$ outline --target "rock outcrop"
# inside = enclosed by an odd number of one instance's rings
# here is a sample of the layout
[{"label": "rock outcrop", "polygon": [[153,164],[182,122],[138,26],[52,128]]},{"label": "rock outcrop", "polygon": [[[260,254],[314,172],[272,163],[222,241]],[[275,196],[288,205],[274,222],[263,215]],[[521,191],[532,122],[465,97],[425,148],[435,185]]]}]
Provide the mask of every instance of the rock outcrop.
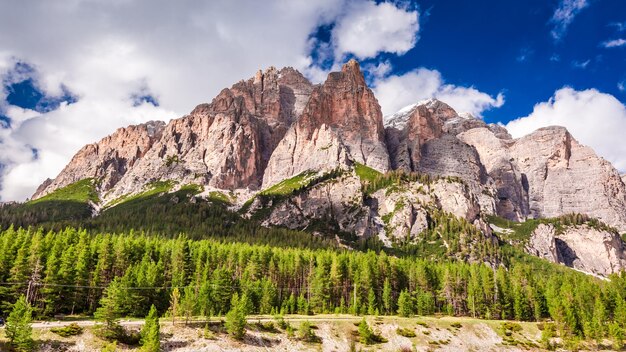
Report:
[{"label": "rock outcrop", "polygon": [[89,144],[82,148],[54,180],[48,180],[41,185],[32,197],[34,199],[39,198],[53,191],[83,179],[92,178],[99,180],[99,188],[107,190],[113,187],[152,147],[161,137],[166,123],[152,121],[143,124],[121,128],[111,135],[104,138],[97,143]]},{"label": "rock outcrop", "polygon": [[365,206],[359,178],[348,173],[336,179],[332,179],[314,186],[306,191],[288,198],[275,205],[264,223],[265,225],[282,226],[294,229],[308,229],[317,222],[323,223],[325,227],[333,228],[339,232],[355,234],[359,236],[371,236],[374,232],[373,220],[370,215],[370,209]]},{"label": "rock outcrop", "polygon": [[495,180],[498,193],[498,210],[499,214],[513,220],[520,220],[527,216],[535,218],[554,217],[571,213],[587,214],[621,230],[626,230],[626,187],[615,169],[610,163],[596,155],[591,148],[581,145],[562,127],[547,127],[538,130],[517,140],[499,137],[492,131],[486,128],[471,129],[458,135],[459,138],[476,149],[482,162],[490,176]]},{"label": "rock outcrop", "polygon": [[92,177],[99,179],[98,190],[106,202],[121,196],[142,191],[152,181],[174,180],[181,184],[193,183],[221,189],[259,189],[267,162],[274,149],[289,128],[302,112],[313,88],[310,82],[294,69],[286,68],[279,70],[271,68],[246,81],[242,81],[223,91],[209,104],[200,104],[188,115],[165,124],[161,122],[129,127],[121,130],[97,143],[83,148],[55,180],[33,196],[38,197],[83,178]]},{"label": "rock outcrop", "polygon": [[373,93],[367,86],[358,64],[354,59],[343,66],[341,72],[331,72],[324,83],[314,89],[302,115],[289,131],[272,154],[263,179],[263,186],[267,187],[307,170],[327,170],[348,166],[355,162],[363,164],[382,172],[389,171],[389,159],[385,142],[383,122],[380,107]]},{"label": "rock outcrop", "polygon": [[567,227],[559,233],[552,224],[540,224],[533,232],[526,248],[529,253],[556,263],[560,263],[573,268],[587,273],[605,277],[613,273],[618,273],[626,268],[626,249],[618,234],[584,225]]}]

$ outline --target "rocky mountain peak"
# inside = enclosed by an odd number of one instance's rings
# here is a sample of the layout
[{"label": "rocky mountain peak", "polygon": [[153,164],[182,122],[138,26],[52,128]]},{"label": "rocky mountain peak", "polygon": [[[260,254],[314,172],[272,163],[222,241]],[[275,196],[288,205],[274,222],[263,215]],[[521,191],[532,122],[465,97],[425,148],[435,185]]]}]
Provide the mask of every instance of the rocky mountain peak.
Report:
[{"label": "rocky mountain peak", "polygon": [[165,127],[165,123],[161,121],[150,121],[142,124],[119,128],[112,134],[103,138],[99,142],[87,145],[80,149],[68,164],[54,180],[46,180],[36,191],[31,198],[35,199],[41,197],[55,190],[87,178],[94,178],[100,180],[99,184],[102,189],[108,189],[118,182],[126,172],[134,166],[152,147],[161,137]]},{"label": "rocky mountain peak", "polygon": [[390,168],[385,140],[381,109],[373,93],[366,84],[358,63],[352,60],[343,66],[342,71],[330,73],[323,84],[314,88],[301,116],[273,153],[264,176],[263,185],[268,186],[307,170],[326,170],[349,165],[355,161],[381,171],[386,171]]},{"label": "rocky mountain peak", "polygon": [[221,91],[211,102],[198,105],[190,114],[167,123],[153,122],[121,129],[97,143],[83,147],[56,179],[43,183],[33,197],[39,197],[74,182],[87,178],[97,178],[100,195],[108,200],[141,191],[153,181],[174,180],[180,184],[193,183],[220,190],[259,190],[307,171],[321,172],[340,168],[349,169],[357,162],[382,172],[395,169],[460,178],[469,188],[484,215],[494,213],[512,220],[523,220],[529,217],[553,217],[573,212],[589,214],[621,230],[626,229],[626,186],[624,180],[611,165],[588,148],[579,144],[565,128],[556,126],[543,128],[521,139],[512,139],[504,127],[485,123],[469,115],[460,115],[446,103],[433,99],[419,102],[383,119],[379,104],[366,83],[357,61],[351,60],[338,72],[330,73],[323,84],[314,86],[296,69],[270,67]]}]

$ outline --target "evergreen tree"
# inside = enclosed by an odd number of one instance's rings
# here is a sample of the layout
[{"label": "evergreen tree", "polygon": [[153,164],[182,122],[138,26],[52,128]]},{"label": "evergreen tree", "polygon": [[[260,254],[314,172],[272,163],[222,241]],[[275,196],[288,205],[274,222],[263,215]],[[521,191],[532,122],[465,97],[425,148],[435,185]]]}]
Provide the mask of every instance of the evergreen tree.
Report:
[{"label": "evergreen tree", "polygon": [[244,337],[246,332],[245,327],[247,323],[247,319],[246,318],[247,314],[248,298],[244,293],[240,299],[236,292],[232,298],[231,303],[231,307],[230,311],[226,315],[226,320],[225,324],[227,332],[231,335],[236,339],[240,340]]},{"label": "evergreen tree", "polygon": [[384,282],[383,289],[383,301],[384,313],[387,314],[391,314],[394,310],[394,309],[391,286],[388,278],[386,278]]},{"label": "evergreen tree", "polygon": [[414,313],[414,308],[412,300],[412,298],[408,292],[409,291],[403,290],[400,293],[398,300],[398,313],[400,316],[407,317],[411,317]]},{"label": "evergreen tree", "polygon": [[105,322],[105,332],[106,336],[112,336],[112,334],[117,334],[120,328],[119,321],[122,311],[121,305],[120,305],[123,295],[123,294],[119,280],[115,278],[106,289],[103,296],[100,300],[100,306],[96,311],[94,315],[96,319]]},{"label": "evergreen tree", "polygon": [[366,314],[373,315],[378,314],[378,310],[376,300],[376,296],[374,291],[371,287],[368,292],[368,313]]},{"label": "evergreen tree", "polygon": [[317,340],[317,337],[313,331],[313,330],[309,321],[302,321],[300,325],[298,331],[298,337],[302,340],[308,342],[313,342]]},{"label": "evergreen tree", "polygon": [[148,315],[145,319],[145,323],[141,332],[141,337],[142,351],[149,352],[160,352],[160,327],[158,314],[155,306],[152,304]]},{"label": "evergreen tree", "polygon": [[32,329],[31,325],[32,317],[32,308],[23,295],[19,297],[6,321],[5,334],[8,339],[10,344],[15,351],[22,352],[32,351],[34,348],[34,342],[32,338]]},{"label": "evergreen tree", "polygon": [[621,350],[624,346],[624,327],[615,322],[614,322],[609,325],[609,332],[610,336],[613,341],[613,348],[616,350]]},{"label": "evergreen tree", "polygon": [[196,309],[197,300],[197,296],[193,287],[185,287],[184,294],[180,302],[180,310],[183,315],[185,319],[185,323],[187,326],[191,318],[194,314]]},{"label": "evergreen tree", "polygon": [[176,286],[172,291],[170,298],[170,301],[169,312],[171,316],[172,320],[172,325],[175,325],[176,318],[180,313],[180,292],[179,290]]}]

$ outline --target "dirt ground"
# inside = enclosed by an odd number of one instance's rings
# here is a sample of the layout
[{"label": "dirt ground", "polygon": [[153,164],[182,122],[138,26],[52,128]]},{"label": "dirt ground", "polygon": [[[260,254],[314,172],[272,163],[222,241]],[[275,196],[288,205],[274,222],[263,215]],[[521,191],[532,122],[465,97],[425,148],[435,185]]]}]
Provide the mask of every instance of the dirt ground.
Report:
[{"label": "dirt ground", "polygon": [[[502,321],[495,321],[466,318],[432,317],[403,318],[397,317],[365,317],[370,327],[387,341],[371,345],[363,345],[358,341],[357,324],[364,318],[347,315],[319,315],[317,316],[288,316],[284,318],[295,330],[297,336],[288,336],[287,331],[280,329],[272,317],[264,316],[250,317],[245,338],[241,341],[234,340],[225,331],[219,319],[212,319],[208,325],[205,321],[194,321],[187,325],[180,321],[173,326],[171,320],[161,319],[161,342],[163,351],[190,352],[229,351],[325,351],[438,351],[539,351],[541,333],[536,323],[518,323],[522,329],[507,336],[502,328]],[[34,336],[37,341],[39,351],[99,351],[108,343],[95,336],[93,331],[97,325],[92,321],[79,321],[79,325],[84,326],[84,331],[81,335],[68,338],[61,337],[50,331],[51,328],[66,325],[71,322],[50,322],[33,324]],[[297,338],[298,326],[305,320],[310,322],[318,342],[304,342]],[[136,331],[140,329],[143,321],[122,321],[122,325],[127,329]],[[398,334],[398,327],[413,331],[416,337],[405,337]],[[123,351],[139,350],[139,346],[126,346],[119,344],[116,350]],[[1,343],[4,339],[4,334],[0,329],[0,351],[5,349]],[[274,327],[267,328],[271,321]]]}]

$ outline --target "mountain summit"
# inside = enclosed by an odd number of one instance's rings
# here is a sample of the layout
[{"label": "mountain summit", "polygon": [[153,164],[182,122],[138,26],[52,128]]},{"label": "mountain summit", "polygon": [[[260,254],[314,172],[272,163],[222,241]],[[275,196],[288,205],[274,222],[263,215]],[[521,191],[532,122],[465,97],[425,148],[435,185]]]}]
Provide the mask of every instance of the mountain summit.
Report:
[{"label": "mountain summit", "polygon": [[[399,240],[417,241],[436,226],[436,218],[446,213],[469,224],[484,237],[471,240],[495,244],[494,229],[486,219],[496,217],[514,221],[558,217],[574,213],[597,219],[620,231],[626,231],[626,186],[623,179],[609,162],[597,156],[591,148],[581,145],[562,127],[544,128],[520,139],[513,139],[504,128],[469,116],[461,116],[449,105],[434,99],[417,103],[385,118],[356,61],[351,59],[339,72],[331,72],[324,83],[314,86],[302,74],[291,68],[276,69],[272,67],[221,91],[211,103],[198,105],[190,114],[167,123],[152,122],[120,129],[96,143],[83,147],[55,179],[44,182],[33,196],[35,200],[82,180],[91,179],[98,200],[94,207],[105,209],[148,190],[160,182],[168,182],[172,190],[188,185],[201,187],[200,198],[218,194],[244,216],[257,219],[266,225],[379,238],[388,246]],[[600,268],[580,263],[581,269],[604,275],[626,266],[623,243],[615,230],[582,226],[583,234],[557,233],[544,229],[529,241],[528,251],[538,255],[554,241],[571,243],[566,253],[581,253],[595,242],[601,256],[614,258]],[[603,235],[591,236],[590,231],[601,231]],[[552,252],[549,258],[565,258]]]}]

